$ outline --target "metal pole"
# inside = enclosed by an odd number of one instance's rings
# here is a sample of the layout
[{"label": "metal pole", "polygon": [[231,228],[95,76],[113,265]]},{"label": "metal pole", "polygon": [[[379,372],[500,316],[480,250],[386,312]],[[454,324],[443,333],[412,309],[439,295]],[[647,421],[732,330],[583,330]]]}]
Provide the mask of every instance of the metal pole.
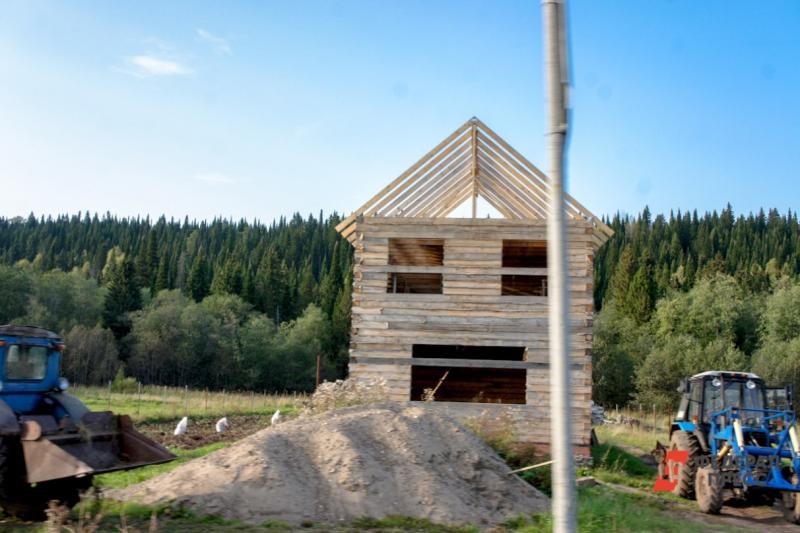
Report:
[{"label": "metal pole", "polygon": [[565,0],[542,0],[543,14],[547,107],[549,149],[550,157],[550,197],[548,215],[548,278],[551,417],[552,495],[553,529],[554,533],[571,533],[576,531],[576,507],[574,468],[573,464],[569,345],[567,313],[569,306],[566,282],[566,249],[563,186],[564,149],[567,132],[567,109],[566,94],[567,90]]}]

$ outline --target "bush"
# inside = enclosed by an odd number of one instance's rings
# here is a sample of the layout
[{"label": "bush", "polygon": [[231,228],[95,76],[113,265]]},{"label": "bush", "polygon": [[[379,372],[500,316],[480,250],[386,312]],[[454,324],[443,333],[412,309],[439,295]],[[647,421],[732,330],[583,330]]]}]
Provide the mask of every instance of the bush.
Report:
[{"label": "bush", "polygon": [[112,381],[111,388],[112,392],[123,393],[133,393],[138,391],[139,384],[137,380],[131,377],[126,377],[122,368],[120,368]]}]

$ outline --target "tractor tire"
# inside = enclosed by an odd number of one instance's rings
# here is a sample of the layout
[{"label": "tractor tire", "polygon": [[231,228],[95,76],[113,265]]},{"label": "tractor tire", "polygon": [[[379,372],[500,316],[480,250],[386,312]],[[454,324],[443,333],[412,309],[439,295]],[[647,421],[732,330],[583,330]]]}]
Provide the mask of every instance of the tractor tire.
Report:
[{"label": "tractor tire", "polygon": [[[800,524],[800,494],[789,491],[783,491],[781,500],[784,518],[789,522],[795,524]],[[793,475],[790,481],[794,484],[797,484],[797,475]]]},{"label": "tractor tire", "polygon": [[86,476],[79,478],[68,478],[39,483],[34,486],[26,482],[24,468],[24,461],[18,439],[0,438],[0,506],[6,514],[25,520],[40,521],[45,519],[49,503],[54,500],[69,507],[75,506],[80,500],[81,494],[92,487],[92,476]]},{"label": "tractor tire", "polygon": [[696,437],[689,432],[677,430],[671,434],[669,450],[689,451],[687,461],[683,464],[670,462],[665,465],[667,469],[667,478],[676,483],[675,487],[672,492],[679,497],[689,499],[693,499],[695,495],[695,477],[697,469],[697,461],[702,452],[700,445]]},{"label": "tractor tire", "polygon": [[701,512],[712,514],[719,514],[723,504],[723,490],[724,488],[720,471],[711,465],[701,467],[696,470],[695,483],[695,489],[696,499]]}]

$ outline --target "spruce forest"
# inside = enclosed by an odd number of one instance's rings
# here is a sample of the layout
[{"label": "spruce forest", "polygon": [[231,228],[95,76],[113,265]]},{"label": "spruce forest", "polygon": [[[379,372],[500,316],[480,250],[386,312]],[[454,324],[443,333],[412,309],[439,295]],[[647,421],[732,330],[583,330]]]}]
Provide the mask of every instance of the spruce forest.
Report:
[{"label": "spruce forest", "polygon": [[[339,215],[282,218],[272,223],[222,220],[207,222],[118,218],[81,213],[71,216],[0,219],[0,323],[34,323],[60,332],[67,342],[64,375],[81,384],[102,384],[128,376],[146,383],[232,390],[307,391],[314,388],[316,354],[323,355],[323,378],[331,379],[345,376],[350,322],[352,248],[334,232]],[[616,234],[595,256],[594,400],[604,405],[650,404],[665,408],[675,401],[678,379],[708,369],[753,370],[776,385],[789,381],[800,385],[800,237],[796,213],[762,212],[737,216],[729,205],[719,213],[676,212],[654,217],[646,207],[638,216],[617,215],[606,221]]]}]

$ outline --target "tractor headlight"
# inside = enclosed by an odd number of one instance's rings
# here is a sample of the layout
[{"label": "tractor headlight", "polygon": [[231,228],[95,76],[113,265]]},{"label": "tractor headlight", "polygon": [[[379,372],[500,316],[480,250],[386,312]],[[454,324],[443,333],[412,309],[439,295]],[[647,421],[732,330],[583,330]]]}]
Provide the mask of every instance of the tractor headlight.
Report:
[{"label": "tractor headlight", "polygon": [[66,377],[60,377],[57,382],[57,388],[62,391],[66,391],[69,387],[69,383]]},{"label": "tractor headlight", "polygon": [[754,381],[750,380],[749,379],[746,383],[746,387],[751,390],[755,389],[756,388],[756,384]]},{"label": "tractor headlight", "polygon": [[712,385],[716,388],[719,388],[721,385],[721,381],[720,379],[715,377],[712,381]]}]

